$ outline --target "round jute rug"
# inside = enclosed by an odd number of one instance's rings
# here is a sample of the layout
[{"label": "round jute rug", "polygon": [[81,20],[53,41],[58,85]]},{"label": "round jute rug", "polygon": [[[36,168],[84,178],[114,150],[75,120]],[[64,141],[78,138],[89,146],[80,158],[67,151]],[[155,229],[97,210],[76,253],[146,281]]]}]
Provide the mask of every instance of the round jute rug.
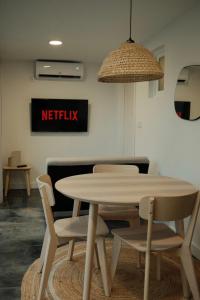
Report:
[{"label": "round jute rug", "polygon": [[[84,273],[85,249],[85,245],[84,241],[79,243],[76,243],[73,261],[69,262],[66,259],[67,245],[57,249],[55,260],[51,271],[45,300],[82,300],[83,277]],[[114,279],[111,297],[105,297],[102,286],[100,270],[94,267],[91,288],[91,300],[101,300],[105,299],[118,300],[143,300],[144,262],[141,269],[137,269],[136,264],[137,255],[133,249],[123,245],[115,278]],[[156,281],[155,266],[155,258],[152,256],[150,279],[150,300],[156,300],[160,299],[167,300],[178,300],[183,299],[182,289],[179,266],[179,261],[171,256],[163,256],[161,266],[161,281]],[[37,295],[39,284],[40,275],[38,273],[38,266],[39,260],[36,260],[29,268],[25,274],[22,282],[21,291],[21,300],[32,300],[37,299]],[[198,279],[200,280],[200,262],[195,259],[195,268]],[[110,261],[112,246],[111,241],[107,241],[107,247],[108,257]]]}]

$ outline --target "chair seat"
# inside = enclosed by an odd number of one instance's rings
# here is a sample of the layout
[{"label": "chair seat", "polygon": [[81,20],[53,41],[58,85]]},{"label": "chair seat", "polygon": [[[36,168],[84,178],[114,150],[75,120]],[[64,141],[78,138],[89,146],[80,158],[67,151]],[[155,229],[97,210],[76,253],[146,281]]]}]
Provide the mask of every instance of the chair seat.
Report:
[{"label": "chair seat", "polygon": [[99,205],[99,209],[98,214],[105,220],[125,220],[137,217],[139,218],[139,213],[137,208],[132,205],[131,206],[113,205]]},{"label": "chair seat", "polygon": [[[87,236],[88,222],[88,216],[79,216],[81,217],[66,218],[57,220],[54,224],[55,228],[55,231],[58,237],[67,238],[78,237],[82,238]],[[108,227],[100,216],[98,216],[97,222],[97,226],[96,235],[100,236],[104,236],[108,234],[109,232]]]},{"label": "chair seat", "polygon": [[[167,226],[168,225],[162,224],[153,224],[152,229],[152,234],[151,251],[162,251],[164,250],[176,248],[181,246],[183,242],[183,238],[178,235]],[[136,228],[133,228],[115,229],[111,232],[123,241],[139,251],[144,252],[146,251],[147,229],[147,225],[141,225]]]}]

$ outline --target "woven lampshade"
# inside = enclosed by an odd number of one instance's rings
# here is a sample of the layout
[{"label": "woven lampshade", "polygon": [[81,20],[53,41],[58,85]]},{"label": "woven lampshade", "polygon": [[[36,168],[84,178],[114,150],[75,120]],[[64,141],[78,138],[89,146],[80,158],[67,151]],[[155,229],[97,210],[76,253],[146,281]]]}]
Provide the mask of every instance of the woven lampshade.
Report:
[{"label": "woven lampshade", "polygon": [[98,81],[102,82],[115,83],[125,83],[147,81],[156,80],[162,78],[164,75],[159,64],[156,60],[153,55],[149,50],[138,44],[134,42],[126,41],[128,42],[123,43],[120,48],[109,53],[103,62],[98,74]]}]

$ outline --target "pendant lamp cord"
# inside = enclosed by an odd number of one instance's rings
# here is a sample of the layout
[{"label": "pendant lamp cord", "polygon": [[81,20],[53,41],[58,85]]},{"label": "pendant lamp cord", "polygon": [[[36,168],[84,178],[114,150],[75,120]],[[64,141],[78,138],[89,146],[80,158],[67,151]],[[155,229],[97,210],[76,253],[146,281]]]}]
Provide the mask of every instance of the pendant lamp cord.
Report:
[{"label": "pendant lamp cord", "polygon": [[132,43],[134,43],[134,40],[132,38],[132,0],[130,0],[130,35],[128,40],[127,41],[127,42]]}]

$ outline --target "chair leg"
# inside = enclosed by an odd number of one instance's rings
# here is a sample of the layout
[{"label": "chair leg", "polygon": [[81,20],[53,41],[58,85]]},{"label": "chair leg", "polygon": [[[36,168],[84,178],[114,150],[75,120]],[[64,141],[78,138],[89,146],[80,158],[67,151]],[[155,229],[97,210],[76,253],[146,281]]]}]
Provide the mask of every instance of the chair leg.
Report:
[{"label": "chair leg", "polygon": [[193,297],[194,300],[198,300],[200,299],[200,295],[197,281],[194,268],[192,256],[190,250],[191,249],[182,249],[181,256],[180,254],[182,264],[190,287]]},{"label": "chair leg", "polygon": [[4,196],[7,197],[8,189],[9,189],[10,175],[10,171],[6,171],[5,180],[5,185]]},{"label": "chair leg", "polygon": [[48,240],[48,244],[46,250],[43,269],[40,282],[39,291],[38,295],[37,300],[43,300],[44,298],[46,288],[48,284],[48,281],[49,275],[52,265],[54,259],[57,246],[57,245],[56,241],[51,239],[52,240]]},{"label": "chair leg", "polygon": [[[142,259],[141,252],[138,252],[137,263],[137,268],[139,268],[140,270],[141,266],[141,261]],[[129,224],[129,227],[134,228],[135,228],[136,224],[135,218],[130,219],[128,220]],[[140,219],[138,219],[138,225],[140,223]]]},{"label": "chair leg", "polygon": [[30,171],[28,170],[26,171],[24,171],[26,185],[27,193],[28,196],[30,196]]},{"label": "chair leg", "polygon": [[161,255],[159,252],[158,255],[156,257],[156,277],[157,281],[160,281],[161,279]]},{"label": "chair leg", "polygon": [[75,240],[70,240],[68,244],[67,260],[67,261],[71,261],[73,259],[73,255],[75,243]]},{"label": "chair leg", "polygon": [[180,267],[181,279],[182,284],[183,294],[184,299],[189,299],[191,298],[191,294],[189,286],[185,273],[182,263],[181,263]]},{"label": "chair leg", "polygon": [[48,244],[49,234],[47,227],[46,229],[43,242],[42,248],[40,256],[39,266],[38,273],[41,273],[42,271],[43,266],[46,252],[47,244]]},{"label": "chair leg", "polygon": [[144,288],[144,300],[148,300],[149,296],[149,277],[150,273],[149,275],[150,271],[150,253],[147,252],[145,255],[145,273]]},{"label": "chair leg", "polygon": [[141,263],[142,261],[142,253],[141,252],[137,252],[137,268],[140,269],[142,265]]},{"label": "chair leg", "polygon": [[105,296],[110,296],[111,291],[110,278],[110,273],[108,267],[106,254],[105,239],[106,238],[98,238],[97,241],[98,256],[99,260],[102,277],[102,279],[104,290]]},{"label": "chair leg", "polygon": [[117,238],[119,237],[114,236],[113,243],[112,257],[111,270],[111,278],[113,282],[113,280],[115,275],[118,262],[121,248],[122,243],[121,239]]},{"label": "chair leg", "polygon": [[94,255],[94,265],[96,269],[100,269],[100,266],[98,252],[97,245],[95,242]]},{"label": "chair leg", "polygon": [[133,219],[129,219],[128,221],[129,223],[129,227],[135,228],[134,227],[136,226],[136,222],[134,217]]}]

